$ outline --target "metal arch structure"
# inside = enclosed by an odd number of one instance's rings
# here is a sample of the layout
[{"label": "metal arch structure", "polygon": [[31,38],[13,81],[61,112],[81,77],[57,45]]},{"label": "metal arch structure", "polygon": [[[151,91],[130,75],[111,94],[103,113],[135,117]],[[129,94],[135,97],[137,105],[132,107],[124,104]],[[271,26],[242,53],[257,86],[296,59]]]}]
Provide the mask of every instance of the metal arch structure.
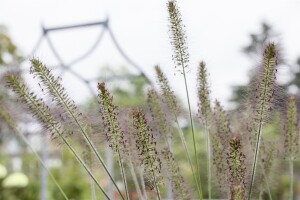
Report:
[{"label": "metal arch structure", "polygon": [[[86,84],[87,88],[90,90],[91,94],[95,95],[92,88],[90,84],[93,81],[98,81],[102,80],[109,81],[124,79],[129,79],[133,78],[144,77],[149,84],[152,85],[151,81],[146,75],[140,66],[131,59],[126,53],[120,45],[117,40],[114,34],[109,25],[109,18],[103,21],[94,22],[90,23],[78,24],[71,25],[46,28],[45,26],[41,26],[42,30],[42,34],[30,55],[34,54],[40,46],[43,40],[46,39],[51,51],[59,63],[57,68],[62,70],[60,75],[62,75],[67,72],[68,72],[81,81]],[[73,65],[78,63],[86,58],[93,53],[95,49],[99,46],[106,32],[108,33],[113,44],[116,48],[118,52],[131,66],[135,68],[139,74],[137,75],[133,75],[131,74],[107,77],[99,77],[91,79],[86,79],[82,76],[74,71],[72,68]],[[83,54],[75,59],[68,63],[65,63],[55,47],[48,34],[60,31],[76,29],[83,28],[95,27],[96,26],[103,28],[93,45]]]}]

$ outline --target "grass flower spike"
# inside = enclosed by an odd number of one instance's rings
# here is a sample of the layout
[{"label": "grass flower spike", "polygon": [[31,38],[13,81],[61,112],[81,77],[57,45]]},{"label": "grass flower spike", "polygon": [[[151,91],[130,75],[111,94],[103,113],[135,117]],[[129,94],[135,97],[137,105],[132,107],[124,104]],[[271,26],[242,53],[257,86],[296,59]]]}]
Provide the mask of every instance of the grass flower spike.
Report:
[{"label": "grass flower spike", "polygon": [[297,110],[295,98],[294,96],[291,96],[289,99],[287,110],[285,126],[285,138],[284,142],[285,150],[287,156],[292,158],[293,159],[295,158],[298,152],[299,144],[299,130],[298,123]]},{"label": "grass flower spike", "polygon": [[207,164],[208,184],[208,191],[209,199],[211,199],[211,141],[210,143],[211,138],[209,129],[210,129],[211,124],[211,119],[212,115],[210,103],[210,98],[209,94],[210,94],[207,78],[207,73],[206,66],[204,62],[201,62],[199,66],[198,79],[198,88],[199,110],[200,116],[204,125],[204,127],[206,134],[206,138],[207,158]]},{"label": "grass flower spike", "polygon": [[285,132],[284,134],[285,138],[284,143],[285,151],[289,161],[290,177],[290,199],[293,200],[293,196],[294,180],[294,161],[297,155],[299,146],[299,133],[298,120],[296,103],[295,98],[294,96],[291,96],[288,103],[286,118],[285,127]]},{"label": "grass flower spike", "polygon": [[46,129],[50,132],[53,138],[60,138],[69,149],[75,157],[80,164],[86,171],[96,184],[99,189],[100,189],[107,199],[110,199],[106,193],[96,179],[89,168],[88,168],[83,160],[67,140],[63,130],[61,124],[55,120],[54,116],[51,113],[49,109],[41,99],[39,99],[35,93],[30,91],[28,87],[23,83],[15,76],[11,74],[7,74],[6,78],[7,80],[8,86],[12,88],[15,93],[17,93],[20,99],[28,108],[33,114],[33,115],[44,127]]},{"label": "grass flower spike", "polygon": [[118,112],[117,108],[118,107],[113,104],[113,98],[110,94],[108,90],[106,89],[105,84],[103,81],[102,83],[98,83],[98,87],[99,93],[100,113],[101,113],[106,135],[109,145],[117,156],[118,156],[118,160],[120,167],[122,176],[124,183],[126,194],[127,199],[129,199],[129,194],[128,192],[126,176],[124,166],[122,159],[122,154],[124,155],[126,148],[126,140],[123,133],[120,129],[120,126],[118,120]]},{"label": "grass flower spike", "polygon": [[229,152],[227,154],[227,160],[229,171],[229,178],[230,196],[230,200],[244,200],[245,198],[245,178],[246,170],[244,160],[245,162],[245,155],[242,153],[241,148],[241,143],[240,139],[236,138],[234,138],[230,140],[229,148]]},{"label": "grass flower spike", "polygon": [[167,4],[169,15],[169,21],[170,23],[169,27],[171,34],[170,38],[171,40],[171,45],[173,46],[174,56],[173,54],[173,59],[179,71],[183,74],[185,74],[185,70],[188,68],[189,56],[184,27],[181,17],[181,15],[178,8],[177,3],[175,0],[169,0]]},{"label": "grass flower spike", "polygon": [[189,56],[185,33],[184,26],[182,22],[181,15],[178,8],[176,0],[169,0],[167,4],[169,15],[169,23],[171,44],[173,47],[174,54],[173,55],[173,59],[175,63],[175,67],[180,71],[183,76],[184,80],[186,95],[187,100],[188,104],[189,116],[192,134],[193,136],[193,144],[197,170],[197,185],[200,199],[202,200],[203,198],[201,182],[200,169],[200,165],[198,159],[198,155],[195,136],[194,126],[190,101],[186,73],[188,69]]},{"label": "grass flower spike", "polygon": [[174,118],[177,127],[181,142],[183,144],[187,158],[188,158],[189,163],[197,188],[199,195],[201,194],[199,185],[194,171],[190,154],[188,150],[187,144],[185,139],[184,134],[179,124],[178,118],[179,114],[179,107],[174,92],[169,85],[168,79],[166,77],[159,66],[155,67],[156,74],[161,91],[163,95],[164,100],[167,105],[168,108],[171,112]]},{"label": "grass flower spike", "polygon": [[118,191],[123,200],[124,198],[121,192],[104,162],[103,159],[97,150],[95,146],[89,137],[86,131],[85,125],[81,119],[82,114],[77,108],[74,101],[70,99],[64,88],[60,82],[60,78],[56,77],[52,74],[51,70],[49,69],[42,63],[37,59],[32,59],[31,62],[32,66],[31,67],[31,72],[40,79],[42,83],[49,92],[51,96],[56,103],[62,110],[67,116],[75,126],[77,126],[85,141],[94,153],[106,172],[109,176],[112,182]]},{"label": "grass flower spike", "polygon": [[162,93],[166,104],[169,110],[170,110],[174,117],[175,122],[176,121],[179,114],[179,108],[177,100],[173,90],[171,88],[169,84],[169,82],[165,75],[159,66],[155,66],[156,76],[158,80],[158,83],[160,87]]},{"label": "grass flower spike", "polygon": [[154,141],[154,137],[147,123],[145,116],[141,111],[137,110],[136,109],[133,113],[133,125],[136,131],[137,136],[136,134],[137,139],[136,141],[136,145],[138,149],[141,162],[141,165],[144,165],[144,170],[146,175],[148,174],[151,179],[152,179],[159,199],[161,199],[158,184],[158,180],[157,180],[159,173],[160,175],[161,167],[161,162],[158,156],[158,153],[156,149],[156,142]]},{"label": "grass flower spike", "polygon": [[166,161],[167,167],[167,172],[169,175],[172,187],[172,190],[176,199],[179,199],[186,200],[190,199],[187,188],[186,187],[185,182],[182,175],[181,176],[180,171],[178,165],[179,164],[175,161],[174,157],[171,152],[167,149],[164,149],[162,153]]},{"label": "grass flower spike", "polygon": [[263,65],[261,75],[261,80],[259,80],[256,90],[257,91],[254,111],[255,115],[255,121],[253,129],[257,137],[256,139],[254,156],[251,175],[250,186],[248,198],[250,200],[252,192],[255,175],[256,167],[258,159],[259,151],[261,140],[262,131],[264,123],[267,121],[269,114],[272,108],[273,99],[274,95],[274,90],[277,70],[278,54],[275,43],[271,43],[266,46],[264,51],[263,60]]}]

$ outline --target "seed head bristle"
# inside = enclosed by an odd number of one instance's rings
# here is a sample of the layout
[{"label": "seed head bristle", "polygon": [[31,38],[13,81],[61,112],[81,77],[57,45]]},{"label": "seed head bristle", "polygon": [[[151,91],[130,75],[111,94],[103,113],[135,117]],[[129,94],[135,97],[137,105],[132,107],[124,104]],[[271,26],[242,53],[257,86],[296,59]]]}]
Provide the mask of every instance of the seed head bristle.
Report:
[{"label": "seed head bristle", "polygon": [[161,135],[168,138],[168,137],[172,136],[170,134],[170,128],[168,125],[166,118],[166,116],[162,109],[160,104],[159,99],[157,92],[153,89],[152,89],[148,91],[148,102],[151,114],[152,114],[153,121],[156,121],[158,124],[158,129]]},{"label": "seed head bristle", "polygon": [[178,164],[175,159],[173,155],[168,149],[164,149],[162,152],[164,159],[166,162],[167,168],[166,168],[169,178],[171,182],[172,190],[177,199],[181,199],[186,200],[190,199],[190,197],[187,189],[185,183],[184,179],[180,172]]},{"label": "seed head bristle", "polygon": [[212,162],[215,167],[215,171],[219,187],[222,192],[224,192],[227,188],[225,187],[227,184],[226,180],[228,179],[227,176],[227,172],[228,168],[226,158],[226,150],[228,145],[226,146],[225,147],[221,141],[221,138],[214,133],[215,134],[211,134],[211,138],[212,154]]},{"label": "seed head bristle", "polygon": [[184,73],[186,68],[188,67],[189,57],[188,50],[184,28],[178,6],[176,1],[174,0],[169,0],[167,4],[169,16],[169,23],[170,23],[169,27],[171,35],[170,37],[174,52],[173,59],[176,65],[181,73]]},{"label": "seed head bristle", "polygon": [[154,173],[157,177],[160,173],[161,169],[161,162],[159,157],[158,156],[158,152],[156,148],[156,142],[154,137],[147,123],[147,121],[144,114],[139,110],[134,110],[133,113],[133,124],[134,128],[136,131],[136,146],[139,152],[140,164],[144,166],[144,170],[145,174],[151,174],[150,178]]},{"label": "seed head bristle", "polygon": [[215,102],[214,115],[214,132],[220,137],[223,144],[227,144],[226,143],[228,140],[229,135],[231,134],[230,121],[227,114],[226,113],[221,105],[219,101],[216,100]]},{"label": "seed head bristle", "polygon": [[105,84],[103,81],[102,83],[98,83],[98,85],[99,95],[98,93],[100,108],[100,112],[102,116],[102,119],[105,130],[106,137],[110,147],[112,148],[115,153],[124,153],[124,152],[126,148],[126,140],[122,131],[121,131],[118,119],[118,108],[113,103],[113,98],[109,91],[106,89]]},{"label": "seed head bristle", "polygon": [[15,121],[14,121],[12,117],[8,111],[4,106],[0,105],[0,117],[1,121],[3,121],[7,125],[9,129],[16,133],[17,132],[16,129],[17,126]]},{"label": "seed head bristle", "polygon": [[245,164],[245,156],[242,152],[240,139],[236,137],[235,137],[230,140],[229,146],[229,150],[227,154],[227,162],[229,170],[229,179],[228,179],[230,187],[230,200],[244,200],[245,198],[245,187],[246,189],[245,180],[246,169]]},{"label": "seed head bristle", "polygon": [[263,58],[264,56],[263,66],[261,76],[261,80],[258,82],[255,107],[255,115],[256,115],[255,119],[258,123],[262,123],[266,122],[267,119],[269,114],[272,109],[272,106],[275,88],[275,84],[277,69],[277,62],[278,62],[276,46],[274,43],[270,43],[265,47]]},{"label": "seed head bristle", "polygon": [[[38,77],[49,93],[53,99],[53,100],[58,106],[62,108],[63,115],[60,116],[65,116],[70,119],[77,124],[81,121],[82,121],[82,114],[77,108],[74,101],[70,98],[61,83],[61,78],[59,77],[55,77],[50,69],[47,68],[42,62],[37,59],[33,58],[32,60],[31,58],[31,68],[30,70],[33,75]],[[79,125],[83,126],[83,123]]]},{"label": "seed head bristle", "polygon": [[59,136],[62,135],[61,127],[60,123],[56,121],[54,117],[51,113],[47,105],[39,98],[37,96],[34,92],[30,91],[28,87],[23,83],[15,76],[11,74],[7,74],[6,77],[8,85],[19,97],[22,102],[27,106],[29,110],[33,115],[44,127],[46,129],[50,132],[52,137],[55,138],[59,135]]},{"label": "seed head bristle", "polygon": [[158,80],[158,83],[162,92],[163,96],[168,108],[172,113],[175,118],[178,116],[179,112],[179,107],[177,102],[176,97],[174,94],[174,92],[169,85],[168,79],[166,77],[159,66],[155,66],[156,75]]},{"label": "seed head bristle", "polygon": [[201,62],[199,66],[198,77],[198,96],[199,104],[198,102],[199,108],[199,113],[202,119],[203,123],[207,126],[208,126],[211,120],[212,114],[210,102],[210,92],[208,83],[207,78],[208,74],[207,76],[206,64],[203,62]]},{"label": "seed head bristle", "polygon": [[296,101],[294,96],[291,96],[289,99],[287,109],[287,111],[285,123],[285,130],[284,137],[285,135],[284,143],[286,155],[289,157],[295,157],[298,152],[299,144],[299,134],[298,119],[297,112]]}]

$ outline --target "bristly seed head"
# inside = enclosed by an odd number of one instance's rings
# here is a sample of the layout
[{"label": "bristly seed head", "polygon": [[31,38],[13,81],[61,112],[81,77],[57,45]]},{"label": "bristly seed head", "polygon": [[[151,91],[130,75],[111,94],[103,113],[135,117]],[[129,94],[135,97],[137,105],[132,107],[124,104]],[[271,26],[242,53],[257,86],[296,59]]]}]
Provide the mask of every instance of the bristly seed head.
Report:
[{"label": "bristly seed head", "polygon": [[245,198],[245,186],[246,188],[245,181],[245,177],[246,169],[244,161],[245,163],[245,156],[242,152],[241,146],[241,142],[239,138],[235,137],[230,140],[229,148],[229,152],[227,154],[227,162],[229,170],[229,181],[228,179],[230,186],[230,200],[244,200]]},{"label": "bristly seed head", "polygon": [[148,102],[150,110],[151,113],[154,121],[155,122],[158,124],[158,130],[162,136],[166,139],[171,136],[170,133],[170,128],[168,125],[166,118],[166,116],[160,104],[159,98],[157,92],[153,89],[152,89],[148,91]]},{"label": "bristly seed head", "polygon": [[154,137],[147,123],[147,121],[144,114],[139,110],[134,110],[133,113],[133,125],[136,132],[137,139],[136,140],[136,145],[139,152],[140,159],[141,163],[141,165],[144,165],[144,172],[150,174],[152,176],[153,174],[158,175],[160,174],[161,166],[161,162],[158,156],[158,152],[156,148],[156,142]]},{"label": "bristly seed head", "polygon": [[299,144],[299,134],[298,119],[297,112],[296,101],[294,96],[291,96],[289,99],[288,105],[287,107],[287,111],[285,123],[285,135],[284,133],[285,138],[284,143],[286,155],[291,158],[294,158],[298,152]]},{"label": "bristly seed head", "polygon": [[210,92],[208,83],[207,78],[208,74],[207,76],[206,64],[203,62],[201,62],[199,66],[198,77],[198,91],[199,109],[199,113],[202,119],[203,123],[207,126],[208,126],[211,120],[212,115],[210,101]]},{"label": "bristly seed head", "polygon": [[13,91],[17,93],[21,101],[25,104],[26,104],[30,112],[32,112],[34,117],[50,132],[52,137],[55,138],[62,135],[63,134],[60,123],[56,121],[54,117],[51,113],[47,105],[39,98],[37,96],[34,92],[31,92],[27,86],[19,80],[19,78],[11,74],[7,74],[6,77],[9,88],[10,86],[13,90]]},{"label": "bristly seed head", "polygon": [[164,99],[168,107],[168,108],[172,113],[175,119],[176,118],[177,118],[179,114],[179,107],[177,102],[176,97],[173,90],[172,91],[168,81],[168,80],[163,72],[159,66],[155,66],[156,75],[158,80],[158,84],[160,85],[161,90],[163,94]]},{"label": "bristly seed head", "polygon": [[257,93],[256,95],[255,120],[259,123],[264,123],[267,119],[269,114],[272,109],[272,103],[274,96],[275,84],[277,69],[277,65],[278,59],[276,46],[274,43],[270,43],[265,47],[263,58],[264,56],[264,63],[261,76],[261,80],[258,83],[257,90],[256,88]]},{"label": "bristly seed head", "polygon": [[126,140],[123,133],[120,129],[120,126],[118,120],[118,108],[113,103],[113,98],[110,94],[108,90],[106,89],[105,84],[103,81],[102,83],[98,83],[98,85],[99,95],[98,93],[100,108],[100,112],[102,115],[103,123],[105,130],[106,128],[105,133],[110,147],[112,148],[114,152],[119,154],[121,153],[125,153],[126,145]]},{"label": "bristly seed head", "polygon": [[182,22],[181,15],[178,8],[177,3],[175,0],[169,0],[167,4],[169,15],[169,21],[170,25],[169,26],[171,34],[170,39],[171,37],[171,44],[173,47],[174,53],[173,58],[177,68],[178,66],[181,73],[185,73],[185,68],[187,68],[188,67],[189,57],[187,44],[186,39],[185,32],[183,28],[184,26]]},{"label": "bristly seed head", "polygon": [[162,152],[165,162],[166,160],[167,169],[166,169],[170,180],[171,182],[172,190],[177,199],[181,199],[186,200],[190,199],[190,197],[184,181],[183,177],[180,172],[178,164],[175,159],[172,153],[168,149],[164,149]]}]

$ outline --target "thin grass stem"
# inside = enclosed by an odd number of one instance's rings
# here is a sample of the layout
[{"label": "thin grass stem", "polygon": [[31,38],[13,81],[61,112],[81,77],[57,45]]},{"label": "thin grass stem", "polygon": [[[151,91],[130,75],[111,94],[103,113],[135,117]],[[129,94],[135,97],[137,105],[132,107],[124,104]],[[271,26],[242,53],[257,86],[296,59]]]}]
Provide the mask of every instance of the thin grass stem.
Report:
[{"label": "thin grass stem", "polygon": [[152,174],[154,179],[155,188],[157,193],[158,200],[161,200],[160,192],[156,178],[154,170],[152,170]]},{"label": "thin grass stem", "polygon": [[259,152],[259,149],[261,140],[262,126],[262,122],[261,124],[260,122],[257,136],[257,140],[255,150],[254,159],[252,168],[251,172],[250,187],[249,191],[248,200],[252,199],[251,198],[251,196],[253,188],[254,180],[256,169],[257,160]]},{"label": "thin grass stem", "polygon": [[210,136],[209,131],[206,123],[205,126],[206,138],[207,142],[206,140],[207,150],[207,164],[208,180],[208,190],[209,200],[211,199],[211,187],[212,189],[211,184],[211,155],[210,140]]},{"label": "thin grass stem", "polygon": [[202,189],[201,178],[200,171],[200,167],[198,159],[198,155],[197,151],[195,135],[194,126],[192,115],[191,107],[190,102],[189,94],[188,89],[186,76],[185,69],[183,66],[183,72],[185,87],[187,100],[188,104],[188,108],[190,123],[192,132],[193,140],[194,151],[195,157],[197,168],[198,183],[199,187],[200,193],[199,195],[201,200],[203,199]]},{"label": "thin grass stem", "polygon": [[138,193],[141,200],[145,199],[144,198],[141,190],[140,187],[136,174],[134,170],[134,167],[131,160],[129,162],[129,166],[132,177],[136,190]]},{"label": "thin grass stem", "polygon": [[186,141],[184,137],[183,132],[180,126],[176,115],[175,117],[175,122],[177,126],[178,131],[180,138],[185,150],[186,155],[188,159],[189,163],[194,179],[195,183],[196,183],[197,189],[199,195],[200,197],[201,191],[200,193],[200,188],[195,174],[192,164],[191,157],[189,153]]},{"label": "thin grass stem", "polygon": [[291,157],[289,158],[289,162],[290,178],[290,200],[293,200],[293,192],[294,194],[293,190],[294,184],[293,185],[294,179],[294,168],[293,159],[294,161],[293,157]]},{"label": "thin grass stem", "polygon": [[139,171],[139,172],[141,184],[144,195],[144,199],[147,200],[148,198],[147,199],[147,194],[145,184],[143,173],[143,169],[137,171]]},{"label": "thin grass stem", "polygon": [[68,198],[63,190],[51,172],[43,161],[39,155],[34,149],[25,136],[18,130],[17,131],[16,129],[17,133],[30,149],[33,153],[37,159],[41,164],[45,170],[46,170],[50,177],[61,193],[66,200],[69,200],[69,198]]},{"label": "thin grass stem", "polygon": [[118,149],[118,153],[117,151],[118,155],[119,164],[121,171],[121,173],[125,189],[126,195],[126,199],[129,200],[129,197],[128,188],[126,176],[124,168],[124,164],[123,164],[119,150]]}]

